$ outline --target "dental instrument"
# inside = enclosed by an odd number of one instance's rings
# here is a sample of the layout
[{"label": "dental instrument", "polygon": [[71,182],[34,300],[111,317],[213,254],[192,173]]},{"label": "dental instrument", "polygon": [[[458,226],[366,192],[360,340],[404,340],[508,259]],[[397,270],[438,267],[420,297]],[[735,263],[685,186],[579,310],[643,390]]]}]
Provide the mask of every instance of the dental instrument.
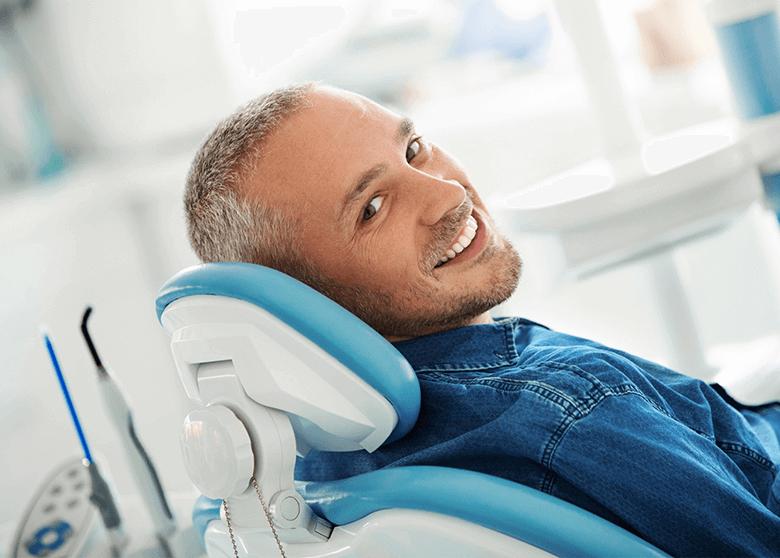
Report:
[{"label": "dental instrument", "polygon": [[77,556],[87,540],[95,519],[95,508],[90,501],[90,477],[83,457],[77,457],[57,467],[41,485],[18,525],[10,551],[9,558],[32,558],[42,556],[53,558]]},{"label": "dental instrument", "polygon": [[176,523],[171,512],[158,476],[151,460],[140,441],[135,431],[130,407],[127,396],[112,372],[104,366],[98,355],[87,328],[87,322],[93,308],[87,307],[82,320],[81,330],[97,368],[100,389],[105,409],[119,435],[135,482],[138,487],[144,504],[152,520],[158,541],[166,556],[171,556],[169,538],[176,530]]},{"label": "dental instrument", "polygon": [[[44,328],[42,334],[48,353],[56,374],[84,452],[84,463],[88,470],[91,482],[91,492],[88,499],[98,508],[111,541],[113,555],[117,557],[121,555],[123,549],[128,545],[129,539],[122,529],[121,519],[109,486],[100,473],[97,464],[93,458],[90,451],[66,384],[49,335]],[[58,533],[61,538],[66,531],[65,526],[60,524]]]}]

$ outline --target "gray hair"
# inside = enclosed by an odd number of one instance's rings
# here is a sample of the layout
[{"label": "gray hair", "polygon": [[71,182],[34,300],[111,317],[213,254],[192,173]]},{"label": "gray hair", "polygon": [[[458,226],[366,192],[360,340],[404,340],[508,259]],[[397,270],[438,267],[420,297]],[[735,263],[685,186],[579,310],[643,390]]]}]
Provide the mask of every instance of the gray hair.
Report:
[{"label": "gray hair", "polygon": [[269,266],[302,279],[311,272],[311,267],[299,250],[299,229],[289,217],[290,212],[285,207],[272,207],[253,197],[249,199],[241,184],[251,179],[260,164],[264,146],[270,134],[296,112],[309,106],[307,95],[317,84],[303,83],[280,88],[251,101],[219,124],[205,141],[194,158],[187,179],[184,200],[190,244],[199,258],[205,262],[240,261]]}]

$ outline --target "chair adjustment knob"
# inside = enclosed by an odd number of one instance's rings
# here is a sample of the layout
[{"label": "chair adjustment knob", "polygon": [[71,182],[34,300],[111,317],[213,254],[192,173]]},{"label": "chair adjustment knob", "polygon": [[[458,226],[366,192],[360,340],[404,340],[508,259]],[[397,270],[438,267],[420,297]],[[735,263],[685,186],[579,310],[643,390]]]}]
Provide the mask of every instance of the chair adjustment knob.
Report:
[{"label": "chair adjustment knob", "polygon": [[254,470],[255,462],[249,435],[242,421],[228,408],[222,405],[216,404],[190,412],[185,419],[180,438],[183,460],[190,478],[195,485],[205,496],[215,499],[224,499],[244,492],[249,485]]}]

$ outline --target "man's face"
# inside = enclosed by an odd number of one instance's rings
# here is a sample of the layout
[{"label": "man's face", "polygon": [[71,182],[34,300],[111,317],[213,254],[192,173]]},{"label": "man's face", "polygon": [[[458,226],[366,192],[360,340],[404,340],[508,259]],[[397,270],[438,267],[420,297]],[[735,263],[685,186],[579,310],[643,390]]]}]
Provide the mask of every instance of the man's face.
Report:
[{"label": "man's face", "polygon": [[335,89],[317,88],[307,96],[312,106],[294,115],[268,139],[259,171],[248,188],[248,197],[256,196],[267,204],[287,207],[303,233],[301,251],[328,279],[317,287],[390,340],[409,338],[463,325],[490,321],[487,311],[510,296],[519,280],[520,262],[516,252],[496,230],[484,206],[459,163],[447,153],[418,136],[411,122],[358,95]]}]

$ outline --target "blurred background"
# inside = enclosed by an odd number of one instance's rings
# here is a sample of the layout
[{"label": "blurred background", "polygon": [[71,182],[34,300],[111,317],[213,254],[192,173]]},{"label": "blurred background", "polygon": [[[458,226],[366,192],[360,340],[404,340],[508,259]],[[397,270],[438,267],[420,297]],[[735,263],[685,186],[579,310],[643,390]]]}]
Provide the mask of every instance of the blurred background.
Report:
[{"label": "blurred background", "polygon": [[[320,80],[358,92],[414,119],[418,130],[461,160],[484,199],[501,192],[526,190],[546,178],[605,155],[604,144],[571,36],[553,0],[332,0],[297,2],[278,0],[0,0],[0,446],[4,455],[0,485],[0,523],[10,530],[41,480],[60,462],[80,453],[80,447],[38,330],[47,324],[91,448],[103,456],[119,494],[135,491],[114,431],[107,423],[99,398],[94,367],[78,326],[88,304],[95,308],[89,327],[102,360],[115,371],[132,400],[137,431],[157,465],[166,491],[192,492],[178,449],[179,426],[189,407],[153,307],[157,289],[171,274],[198,261],[187,243],[181,198],[188,165],[200,142],[219,120],[242,103],[275,86],[299,80]],[[719,49],[701,3],[695,0],[595,0],[615,65],[614,89],[621,91],[642,138],[662,136],[693,126],[739,117]],[[500,309],[674,366],[673,340],[644,262],[636,262],[575,280],[562,280],[549,239],[509,234],[524,258],[525,272],[516,296]],[[767,219],[762,209],[736,221],[721,235],[686,244],[676,256],[683,278],[697,286],[688,293],[703,348],[760,340],[780,331],[776,302],[752,296],[740,281],[756,280],[749,253],[767,248],[741,241],[741,234]],[[762,284],[766,293],[775,289],[771,272]]]}]

